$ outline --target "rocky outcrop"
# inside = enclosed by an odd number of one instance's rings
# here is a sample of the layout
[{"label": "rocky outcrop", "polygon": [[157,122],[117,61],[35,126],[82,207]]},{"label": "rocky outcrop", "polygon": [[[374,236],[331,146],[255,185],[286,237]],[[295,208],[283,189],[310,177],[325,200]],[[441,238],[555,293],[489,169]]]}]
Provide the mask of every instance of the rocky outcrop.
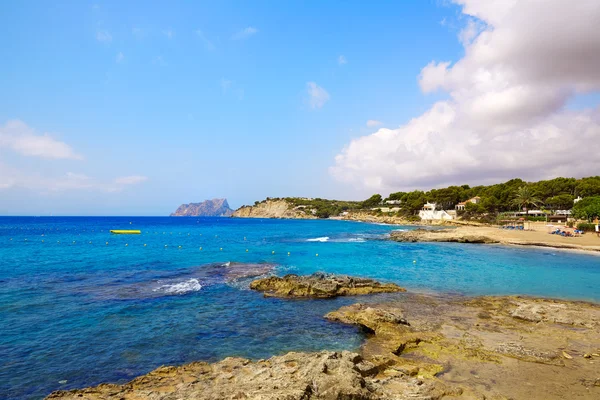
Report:
[{"label": "rocky outcrop", "polygon": [[471,234],[465,233],[458,229],[414,229],[416,230],[402,231],[397,231],[391,232],[390,239],[399,242],[447,242],[470,243],[482,243],[486,244],[499,243],[499,240],[485,235]]},{"label": "rocky outcrop", "polygon": [[383,284],[372,279],[317,273],[309,276],[300,276],[291,274],[283,277],[278,277],[274,276],[261,279],[251,282],[250,288],[264,293],[265,296],[272,297],[294,298],[298,297],[329,298],[341,296],[360,295],[379,293],[384,293],[401,292],[406,290],[393,283]]},{"label": "rocky outcrop", "polygon": [[376,376],[420,376],[424,381],[434,386],[440,383],[460,383],[461,398],[494,399],[522,398],[531,399],[592,398],[600,395],[596,385],[599,378],[596,363],[600,362],[600,330],[599,326],[600,306],[587,303],[517,297],[482,297],[465,301],[459,297],[455,298],[405,294],[399,300],[380,304],[356,304],[343,307],[326,315],[329,320],[357,325],[367,332],[368,337],[360,352],[366,362],[371,363],[378,372]]},{"label": "rocky outcrop", "polygon": [[47,399],[84,399],[89,400],[112,399],[194,399],[213,400],[236,399],[277,400],[332,400],[438,399],[444,394],[454,393],[443,385],[433,385],[415,377],[395,377],[384,379],[374,378],[378,370],[356,353],[323,351],[319,353],[292,353],[254,362],[240,358],[228,358],[213,364],[199,362],[177,367],[162,367],[123,385],[103,384],[96,387],[78,390],[53,392]]},{"label": "rocky outcrop", "polygon": [[573,399],[596,399],[600,394],[600,377],[597,370],[600,360],[600,306],[588,303],[518,297],[489,297],[471,298],[410,294],[399,296],[390,295],[384,304],[356,304],[342,307],[325,315],[331,321],[361,326],[367,337],[359,352],[290,353],[265,360],[253,361],[241,358],[227,358],[216,363],[197,362],[178,367],[163,367],[123,385],[105,384],[90,388],[52,393],[47,399],[137,399],[172,400],[177,399],[336,400],[340,399],[369,400],[396,399],[400,400],[481,399],[501,400],[514,399],[544,400]]},{"label": "rocky outcrop", "polygon": [[224,217],[232,215],[234,211],[230,208],[226,199],[212,199],[199,203],[181,204],[174,213],[170,214],[170,216],[215,216]]},{"label": "rocky outcrop", "polygon": [[235,211],[232,215],[233,217],[250,218],[274,218],[297,219],[317,219],[312,213],[307,213],[303,208],[296,208],[290,203],[285,200],[265,200],[265,201],[258,203],[253,206],[244,206]]}]

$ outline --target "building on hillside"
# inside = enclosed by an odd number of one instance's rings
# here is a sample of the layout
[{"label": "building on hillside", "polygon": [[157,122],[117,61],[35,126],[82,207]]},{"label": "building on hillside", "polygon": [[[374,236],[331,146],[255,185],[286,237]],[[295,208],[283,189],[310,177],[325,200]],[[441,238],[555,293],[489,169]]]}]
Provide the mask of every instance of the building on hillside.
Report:
[{"label": "building on hillside", "polygon": [[435,211],[436,209],[436,203],[432,203],[426,202],[426,204],[422,207],[422,211]]},{"label": "building on hillside", "polygon": [[402,203],[402,201],[400,200],[387,200],[386,199],[385,204],[392,205],[398,205]]},{"label": "building on hillside", "polygon": [[574,200],[574,204],[575,204],[582,200],[583,198],[580,196],[579,196],[575,199]]},{"label": "building on hillside", "polygon": [[443,210],[436,210],[436,203],[431,203],[427,202],[422,208],[422,209],[419,213],[419,217],[423,220],[429,220],[431,221],[436,220],[436,221],[451,220],[455,218],[447,212]]},{"label": "building on hillside", "polygon": [[481,198],[478,196],[477,196],[462,202],[458,203],[455,207],[455,210],[458,211],[464,211],[467,203],[479,204],[481,202]]}]

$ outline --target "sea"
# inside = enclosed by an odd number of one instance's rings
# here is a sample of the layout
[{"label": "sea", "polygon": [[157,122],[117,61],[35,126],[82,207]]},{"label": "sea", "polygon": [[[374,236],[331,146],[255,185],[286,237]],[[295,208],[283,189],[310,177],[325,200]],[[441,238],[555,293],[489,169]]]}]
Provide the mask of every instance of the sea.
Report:
[{"label": "sea", "polygon": [[[452,243],[398,243],[387,240],[391,231],[415,229],[410,227],[331,220],[295,220],[174,217],[0,217],[0,399],[40,399],[55,390],[79,388],[106,382],[123,383],[162,365],[177,365],[194,361],[216,361],[230,355],[258,359],[293,351],[356,350],[364,338],[355,327],[325,321],[323,315],[346,304],[385,299],[385,295],[323,300],[288,300],[269,298],[248,289],[248,283],[259,275],[322,272],[362,276],[399,284],[412,292],[431,292],[452,295],[529,295],[600,302],[600,256],[552,249]],[[111,229],[140,229],[140,235],[113,235]]]}]

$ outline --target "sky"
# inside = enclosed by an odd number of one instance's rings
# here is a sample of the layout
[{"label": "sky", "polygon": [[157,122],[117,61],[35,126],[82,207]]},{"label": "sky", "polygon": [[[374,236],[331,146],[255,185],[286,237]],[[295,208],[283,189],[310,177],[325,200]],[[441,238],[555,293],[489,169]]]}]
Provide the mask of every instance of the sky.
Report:
[{"label": "sky", "polygon": [[447,0],[385,2],[221,1],[217,2],[141,1],[25,1],[0,3],[0,215],[167,215],[181,204],[225,196],[233,208],[268,197],[301,196],[356,200],[401,190],[499,182],[516,177],[531,180],[598,175],[600,166],[600,9],[596,0],[499,1]]}]

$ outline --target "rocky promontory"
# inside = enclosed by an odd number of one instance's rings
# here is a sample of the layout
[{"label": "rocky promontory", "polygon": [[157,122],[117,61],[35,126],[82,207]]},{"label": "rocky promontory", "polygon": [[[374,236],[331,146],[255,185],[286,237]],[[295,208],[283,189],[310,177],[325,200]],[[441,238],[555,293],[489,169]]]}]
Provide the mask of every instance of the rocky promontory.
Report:
[{"label": "rocky promontory", "polygon": [[235,211],[232,215],[234,217],[247,218],[271,218],[294,219],[316,219],[316,216],[308,212],[303,207],[294,207],[294,205],[283,199],[274,200],[272,199],[268,199],[261,202],[257,202],[254,206],[243,206]]},{"label": "rocky promontory", "polygon": [[308,276],[301,276],[290,274],[283,277],[274,276],[256,280],[250,283],[250,289],[262,292],[268,297],[297,298],[303,297],[320,298],[331,298],[341,296],[364,295],[368,294],[381,293],[403,292],[405,289],[393,283],[387,283],[383,284],[372,279],[320,273],[316,273]]},{"label": "rocky promontory", "polygon": [[170,214],[170,216],[210,216],[227,217],[232,215],[234,211],[230,208],[226,199],[213,199],[211,200],[206,200],[200,203],[195,203],[183,204],[177,208],[175,212]]}]

